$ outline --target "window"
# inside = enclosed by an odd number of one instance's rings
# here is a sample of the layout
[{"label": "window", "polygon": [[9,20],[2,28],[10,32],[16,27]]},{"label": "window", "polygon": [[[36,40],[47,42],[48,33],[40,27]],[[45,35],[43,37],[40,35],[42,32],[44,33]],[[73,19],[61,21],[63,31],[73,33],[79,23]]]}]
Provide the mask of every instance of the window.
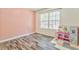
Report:
[{"label": "window", "polygon": [[49,15],[49,28],[52,29],[58,29],[59,28],[60,16],[60,12],[58,11],[52,11],[54,12],[50,12]]},{"label": "window", "polygon": [[40,28],[47,29],[58,29],[59,28],[60,16],[60,11],[58,10],[54,10],[56,11],[50,11],[45,13],[41,13],[40,16]]},{"label": "window", "polygon": [[42,13],[44,14],[40,14],[40,21],[41,25],[40,23],[41,28],[48,28],[48,13]]}]

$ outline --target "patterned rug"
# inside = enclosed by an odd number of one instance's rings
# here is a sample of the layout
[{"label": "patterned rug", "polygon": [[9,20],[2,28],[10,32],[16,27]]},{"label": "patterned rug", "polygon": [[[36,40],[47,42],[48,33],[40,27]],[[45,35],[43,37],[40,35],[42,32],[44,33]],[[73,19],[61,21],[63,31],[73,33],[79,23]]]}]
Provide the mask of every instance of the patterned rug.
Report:
[{"label": "patterned rug", "polygon": [[15,39],[11,40],[1,43],[0,44],[0,50],[56,50],[58,49],[53,46],[55,45],[51,43],[51,39],[52,41],[53,39],[54,38],[47,36],[41,34],[36,33],[26,36]]}]

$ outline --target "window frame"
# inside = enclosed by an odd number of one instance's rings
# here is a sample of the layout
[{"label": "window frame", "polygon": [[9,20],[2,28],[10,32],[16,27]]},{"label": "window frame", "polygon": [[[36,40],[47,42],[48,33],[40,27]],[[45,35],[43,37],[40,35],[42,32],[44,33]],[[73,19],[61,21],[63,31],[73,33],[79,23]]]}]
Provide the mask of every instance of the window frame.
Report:
[{"label": "window frame", "polygon": [[[59,26],[60,26],[60,21],[61,21],[61,12],[60,9],[50,10],[49,11],[41,12],[41,13],[39,13],[39,15],[41,14],[48,13],[48,28],[41,28],[41,21],[40,21],[40,29],[54,29],[54,30],[58,30],[58,29],[52,27],[52,28],[50,28],[50,23],[49,23],[50,22],[50,13],[57,11],[60,13],[59,15],[59,20],[52,20],[52,21],[55,21],[55,24],[56,24],[57,21],[59,22]],[[39,20],[40,20],[40,16],[39,16]],[[55,17],[56,18],[56,16]],[[53,26],[53,25],[52,25]],[[56,25],[55,25],[56,26]]]},{"label": "window frame", "polygon": [[[42,23],[41,18],[38,19],[40,20],[40,28],[43,29],[48,29],[49,27],[47,25],[47,28],[41,28],[41,21]],[[41,14],[43,14],[48,13],[48,15],[50,14],[48,12],[44,12],[42,13],[40,13],[39,15],[40,18],[40,15]],[[43,21],[45,21],[44,19]],[[48,18],[49,20],[49,17]],[[48,20],[47,19],[47,21],[48,21]],[[48,25],[49,25],[49,24],[48,23]]]},{"label": "window frame", "polygon": [[[48,11],[53,13],[53,12],[56,12],[56,11],[59,12],[59,20],[54,19],[54,20],[52,19],[53,22],[56,24],[52,25],[53,26],[55,25],[55,27],[57,22],[59,22],[59,26],[58,27],[60,26],[61,13],[59,9],[53,10],[52,11]],[[55,29],[55,30],[58,30],[59,28],[57,29],[57,28],[54,28],[54,27],[50,28],[50,23],[48,24],[49,25],[49,29]],[[50,18],[49,18],[49,22],[50,22]],[[56,15],[55,15],[55,18],[56,18]],[[49,15],[50,16],[50,14]],[[53,18],[53,17],[52,18]],[[54,21],[55,21],[55,22]],[[52,24],[53,24],[53,23]]]}]

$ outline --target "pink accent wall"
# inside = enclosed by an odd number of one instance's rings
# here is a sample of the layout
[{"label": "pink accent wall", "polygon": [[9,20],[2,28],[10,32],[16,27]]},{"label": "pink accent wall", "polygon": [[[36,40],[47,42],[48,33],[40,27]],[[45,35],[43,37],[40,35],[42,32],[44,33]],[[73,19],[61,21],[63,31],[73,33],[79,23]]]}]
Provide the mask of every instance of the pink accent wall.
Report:
[{"label": "pink accent wall", "polygon": [[1,7],[0,12],[0,40],[3,39],[12,37],[20,35],[27,34],[34,32],[35,32],[35,12],[32,11],[28,9],[23,8],[25,9],[20,8],[16,8],[12,9],[13,8],[6,8],[8,9],[4,8],[2,9]]}]

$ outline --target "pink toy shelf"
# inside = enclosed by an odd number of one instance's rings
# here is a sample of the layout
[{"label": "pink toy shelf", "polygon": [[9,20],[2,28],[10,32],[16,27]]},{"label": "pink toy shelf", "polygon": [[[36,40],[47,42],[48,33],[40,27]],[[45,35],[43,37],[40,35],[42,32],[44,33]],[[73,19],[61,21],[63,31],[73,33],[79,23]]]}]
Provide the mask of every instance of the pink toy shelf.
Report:
[{"label": "pink toy shelf", "polygon": [[57,32],[57,40],[61,40],[70,41],[69,38],[69,33],[65,32]]}]

